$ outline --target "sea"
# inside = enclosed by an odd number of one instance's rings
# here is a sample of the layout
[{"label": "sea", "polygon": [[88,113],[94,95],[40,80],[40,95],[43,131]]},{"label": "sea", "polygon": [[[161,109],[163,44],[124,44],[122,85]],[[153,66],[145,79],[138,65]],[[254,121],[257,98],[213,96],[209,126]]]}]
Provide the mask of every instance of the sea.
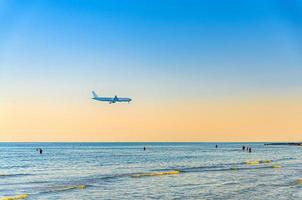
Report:
[{"label": "sea", "polygon": [[[47,199],[51,200],[66,199],[70,200],[105,199],[207,199],[236,199],[240,200],[255,199],[263,200],[272,199],[302,199],[302,147],[298,146],[264,145],[264,143],[0,143],[0,199],[33,199],[38,200]],[[251,147],[251,153],[242,150],[242,146]],[[43,151],[41,155],[39,151],[40,147]]]}]

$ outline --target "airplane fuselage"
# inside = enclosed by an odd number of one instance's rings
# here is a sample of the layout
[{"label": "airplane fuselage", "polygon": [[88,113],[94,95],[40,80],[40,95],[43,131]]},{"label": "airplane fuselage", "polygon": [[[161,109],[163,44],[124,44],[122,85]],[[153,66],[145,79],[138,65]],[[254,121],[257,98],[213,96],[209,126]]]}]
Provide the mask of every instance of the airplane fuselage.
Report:
[{"label": "airplane fuselage", "polygon": [[113,97],[103,97],[97,96],[93,91],[93,95],[94,95],[92,99],[95,100],[105,102],[107,102],[111,104],[112,103],[124,102],[128,102],[128,103],[133,100],[130,98],[121,98],[116,96],[112,98]]}]

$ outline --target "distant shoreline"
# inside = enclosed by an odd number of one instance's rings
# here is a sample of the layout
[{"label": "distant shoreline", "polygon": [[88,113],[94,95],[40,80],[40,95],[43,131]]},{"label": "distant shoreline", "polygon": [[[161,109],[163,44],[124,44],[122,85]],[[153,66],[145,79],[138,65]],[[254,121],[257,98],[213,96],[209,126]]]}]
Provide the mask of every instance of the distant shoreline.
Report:
[{"label": "distant shoreline", "polygon": [[298,142],[294,143],[268,143],[264,145],[284,145],[297,146],[302,146],[302,142]]}]

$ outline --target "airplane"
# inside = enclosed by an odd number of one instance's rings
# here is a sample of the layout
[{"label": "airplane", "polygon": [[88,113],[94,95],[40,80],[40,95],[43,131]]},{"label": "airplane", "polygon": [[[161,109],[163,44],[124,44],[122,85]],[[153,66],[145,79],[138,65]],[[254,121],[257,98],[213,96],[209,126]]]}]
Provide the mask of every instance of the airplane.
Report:
[{"label": "airplane", "polygon": [[93,97],[92,99],[94,100],[106,102],[109,102],[109,104],[113,103],[122,102],[126,102],[131,103],[129,102],[133,100],[130,98],[121,98],[116,96],[116,94],[113,98],[111,97],[101,97],[97,95],[94,91],[92,91]]}]

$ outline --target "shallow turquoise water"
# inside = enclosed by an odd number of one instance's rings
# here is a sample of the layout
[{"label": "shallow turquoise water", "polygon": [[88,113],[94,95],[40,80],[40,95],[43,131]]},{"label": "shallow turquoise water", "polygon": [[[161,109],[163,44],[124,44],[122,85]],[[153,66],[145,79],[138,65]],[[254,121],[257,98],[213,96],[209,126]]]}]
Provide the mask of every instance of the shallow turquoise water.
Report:
[{"label": "shallow turquoise water", "polygon": [[[302,147],[290,146],[266,146],[261,143],[218,143],[217,150],[214,143],[0,143],[0,197],[24,194],[29,194],[29,199],[302,199],[302,185],[296,184],[296,180],[302,177]],[[146,173],[150,174],[173,171],[178,170],[180,174],[170,175],[133,177],[134,174]],[[272,163],[261,163],[257,165],[248,165],[243,162],[249,160],[272,160]],[[242,144],[252,146],[253,152],[249,153],[241,151]],[[41,156],[35,148],[44,148]],[[271,165],[281,165],[283,168],[272,168]],[[147,150],[143,151],[145,145]]]}]

